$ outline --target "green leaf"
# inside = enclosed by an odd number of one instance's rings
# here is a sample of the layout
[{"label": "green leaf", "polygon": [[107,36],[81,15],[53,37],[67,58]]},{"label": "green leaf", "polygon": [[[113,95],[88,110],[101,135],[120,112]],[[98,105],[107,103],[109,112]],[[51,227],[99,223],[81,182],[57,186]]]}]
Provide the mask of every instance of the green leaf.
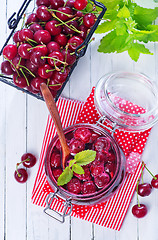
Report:
[{"label": "green leaf", "polygon": [[91,2],[89,2],[84,10],[84,11],[89,12],[91,12],[93,9],[93,3]]},{"label": "green leaf", "polygon": [[111,20],[116,20],[117,16],[118,10],[114,9],[110,10],[107,10],[104,15],[103,18],[103,19],[108,20],[106,19],[113,21]]},{"label": "green leaf", "polygon": [[69,167],[72,167],[76,162],[76,160],[72,159],[74,160],[70,160],[69,165]]},{"label": "green leaf", "polygon": [[126,33],[127,29],[127,27],[124,23],[124,21],[120,20],[121,21],[117,21],[115,25],[116,27],[116,35],[124,35]]},{"label": "green leaf", "polygon": [[74,156],[74,158],[76,161],[76,163],[82,166],[82,165],[86,165],[95,160],[96,155],[96,151],[90,150],[86,150],[82,151],[78,153]]},{"label": "green leaf", "polygon": [[100,44],[98,48],[98,51],[101,52],[107,53],[116,52],[125,47],[126,40],[129,35],[130,34],[126,33],[123,35],[119,35],[119,37],[116,33],[116,30],[115,30],[113,31],[112,31],[106,35],[106,36],[101,39]]},{"label": "green leaf", "polygon": [[95,32],[96,33],[98,33],[99,34],[108,32],[114,29],[115,28],[116,20],[112,21],[106,21],[100,24],[97,28]]},{"label": "green leaf", "polygon": [[145,29],[145,26],[152,24],[154,20],[158,17],[158,7],[154,8],[155,9],[144,8],[137,5],[134,10],[134,14],[133,18],[138,24],[138,28],[141,29]]},{"label": "green leaf", "polygon": [[130,12],[128,8],[124,5],[123,8],[121,8],[118,12],[117,17],[122,18],[129,18],[130,16]]},{"label": "green leaf", "polygon": [[76,164],[75,163],[72,167],[72,171],[73,171],[78,174],[84,174],[84,170],[80,165]]},{"label": "green leaf", "polygon": [[57,184],[60,186],[67,184],[72,178],[73,176],[73,171],[69,168],[71,167],[66,167],[62,173],[59,177],[57,181]]},{"label": "green leaf", "polygon": [[137,62],[139,58],[140,54],[141,53],[145,54],[149,54],[153,55],[152,54],[149,50],[150,49],[144,48],[146,47],[142,44],[137,43],[134,43],[130,45],[132,46],[128,49],[128,53],[129,55],[132,59],[133,60]]},{"label": "green leaf", "polygon": [[106,7],[108,9],[112,9],[116,7],[121,1],[122,3],[122,0],[99,0],[99,2],[103,3]]}]

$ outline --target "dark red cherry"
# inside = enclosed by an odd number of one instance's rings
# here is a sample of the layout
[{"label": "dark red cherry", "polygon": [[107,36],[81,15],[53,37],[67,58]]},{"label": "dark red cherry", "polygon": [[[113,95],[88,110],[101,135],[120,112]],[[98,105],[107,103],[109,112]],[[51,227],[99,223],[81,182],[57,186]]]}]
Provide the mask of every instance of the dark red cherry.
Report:
[{"label": "dark red cherry", "polygon": [[143,197],[150,195],[151,191],[152,191],[152,187],[151,184],[147,183],[142,183],[138,185],[138,194]]},{"label": "dark red cherry", "polygon": [[58,153],[54,152],[51,154],[51,158],[50,161],[51,167],[56,168],[62,167],[61,166],[61,155]]},{"label": "dark red cherry", "polygon": [[38,67],[31,63],[32,62],[28,59],[27,59],[25,64],[26,68],[30,70],[31,72],[36,74],[38,69]]},{"label": "dark red cherry", "polygon": [[10,60],[11,60],[16,56],[17,52],[17,46],[12,44],[9,44],[5,46],[3,50],[3,56]]},{"label": "dark red cherry", "polygon": [[75,194],[79,194],[81,191],[81,181],[77,178],[72,178],[67,184],[67,189],[70,193],[71,192]]},{"label": "dark red cherry", "polygon": [[15,32],[13,36],[13,40],[16,44],[17,43],[21,41],[19,35],[20,30],[19,30]]},{"label": "dark red cherry", "polygon": [[51,77],[53,73],[54,72],[50,70],[52,70],[52,68],[49,64],[45,64],[45,65],[39,67],[38,70],[38,75],[42,78],[47,79]]},{"label": "dark red cherry", "polygon": [[48,61],[49,65],[54,66],[52,67],[56,66],[60,66],[64,60],[64,58],[61,52],[57,51],[54,51],[48,55]]},{"label": "dark red cherry", "polygon": [[86,8],[84,7],[86,7],[88,2],[86,1],[88,0],[75,0],[74,5],[74,7],[78,10],[82,10]]},{"label": "dark red cherry", "polygon": [[34,39],[37,43],[42,44],[46,44],[50,42],[51,41],[51,37],[50,33],[46,30],[39,30],[35,32],[34,35]]},{"label": "dark red cherry", "polygon": [[85,145],[84,142],[79,139],[71,139],[70,143],[69,144],[70,152],[73,153],[77,153],[84,150],[85,149]]},{"label": "dark red cherry", "polygon": [[96,20],[96,16],[92,13],[88,13],[84,15],[83,19],[83,23],[86,27],[91,28],[94,24]]},{"label": "dark red cherry", "polygon": [[103,174],[104,170],[104,165],[103,164],[97,165],[92,164],[90,168],[91,173],[95,178],[95,176],[99,176],[99,175]]},{"label": "dark red cherry", "polygon": [[57,42],[53,41],[49,42],[47,45],[48,53],[50,53],[54,51],[60,51],[60,46]]},{"label": "dark red cherry", "polygon": [[84,174],[80,174],[74,173],[75,176],[81,180],[86,181],[87,180],[91,180],[92,176],[91,178],[91,175],[89,167],[85,166],[83,166],[84,172]]},{"label": "dark red cherry", "polygon": [[60,7],[64,6],[64,1],[62,0],[50,0],[51,8],[54,9],[58,9]]},{"label": "dark red cherry", "polygon": [[78,28],[78,22],[76,20],[72,20],[72,21],[67,22],[67,25],[64,25],[63,28],[63,33],[67,35],[70,34],[68,35],[72,34],[76,34],[76,32],[72,27],[72,26],[76,28],[77,30]]},{"label": "dark red cherry", "polygon": [[76,36],[71,37],[68,41],[68,46],[70,50],[75,51],[76,48],[82,44],[84,40],[80,37]]},{"label": "dark red cherry", "polygon": [[28,177],[27,171],[25,169],[21,168],[19,168],[17,173],[17,171],[14,172],[14,176],[17,182],[21,183],[25,183],[27,181]]},{"label": "dark red cherry", "polygon": [[156,179],[153,178],[151,182],[151,184],[153,187],[158,189],[158,174],[156,175],[155,176]]},{"label": "dark red cherry", "polygon": [[26,77],[18,76],[17,73],[14,73],[13,76],[13,81],[15,85],[21,88],[24,88],[28,86],[27,82],[25,78]]},{"label": "dark red cherry", "polygon": [[26,153],[22,155],[21,160],[24,166],[24,167],[29,168],[33,167],[36,163],[36,158],[33,154],[29,153]]},{"label": "dark red cherry", "polygon": [[78,28],[78,30],[81,32],[76,35],[80,37],[83,39],[85,39],[87,36],[88,32],[88,28],[84,25],[80,25]]},{"label": "dark red cherry", "polygon": [[57,20],[54,20],[47,22],[45,26],[45,29],[53,36],[60,34],[62,30],[62,26],[60,24],[58,27],[59,22]]},{"label": "dark red cherry", "polygon": [[61,168],[56,168],[55,170],[54,168],[52,172],[55,179],[58,180],[59,177],[62,173],[63,172]]},{"label": "dark red cherry", "polygon": [[94,181],[96,185],[98,188],[102,188],[106,186],[107,184],[108,186],[109,181],[110,183],[111,178],[109,174],[107,173],[103,173],[99,175],[94,178]]},{"label": "dark red cherry", "polygon": [[38,45],[32,49],[32,52],[39,51],[41,52],[43,56],[47,55],[48,51],[47,47],[45,46],[47,45],[42,44],[44,45]]},{"label": "dark red cherry", "polygon": [[32,23],[38,22],[39,20],[36,14],[37,13],[31,13],[27,18],[26,23],[25,21],[25,25],[28,25]]},{"label": "dark red cherry", "polygon": [[12,75],[14,72],[12,69],[10,62],[6,61],[3,61],[1,65],[1,72],[6,75]]},{"label": "dark red cherry", "polygon": [[50,0],[36,0],[36,4],[37,6],[44,5],[48,7],[50,4]]},{"label": "dark red cherry", "polygon": [[139,205],[141,206],[135,205],[132,207],[132,213],[135,217],[139,218],[143,218],[147,213],[148,212],[147,209],[146,205],[142,204]]},{"label": "dark red cherry", "polygon": [[69,0],[66,2],[66,6],[70,7],[71,8],[75,7],[74,6],[74,1],[76,0]]},{"label": "dark red cherry", "polygon": [[68,39],[65,34],[60,33],[60,34],[55,36],[54,39],[54,41],[58,43],[59,45],[63,47],[66,46]]},{"label": "dark red cherry", "polygon": [[58,83],[61,83],[65,82],[66,78],[67,78],[68,74],[67,68],[65,68],[61,67],[60,71],[54,71],[53,79]]},{"label": "dark red cherry", "polygon": [[110,147],[110,142],[108,138],[104,137],[99,137],[101,138],[98,138],[94,144],[94,150],[97,151],[103,152],[107,153],[109,151]]},{"label": "dark red cherry", "polygon": [[74,54],[73,53],[71,50],[67,49],[63,49],[62,52],[63,55],[66,63],[69,65],[72,65],[76,60],[76,55]]},{"label": "dark red cherry", "polygon": [[81,139],[84,143],[88,143],[90,140],[92,135],[90,130],[86,128],[82,127],[84,128],[79,128],[75,131],[74,136],[76,139]]},{"label": "dark red cherry", "polygon": [[43,5],[41,5],[37,8],[36,12],[37,18],[43,21],[47,21],[46,22],[50,20],[52,17],[52,16],[47,7]]},{"label": "dark red cherry", "polygon": [[32,52],[31,50],[32,46],[31,45],[27,43],[25,43],[21,44],[18,48],[18,53],[20,56],[21,57],[25,59],[30,59],[30,56]]},{"label": "dark red cherry", "polygon": [[33,33],[34,33],[39,30],[43,30],[43,29],[41,25],[37,23],[34,23],[30,25],[29,28]]},{"label": "dark red cherry", "polygon": [[69,7],[65,6],[67,7],[62,7],[58,8],[58,12],[56,12],[56,16],[63,21],[67,21],[71,18],[73,17],[73,10]]},{"label": "dark red cherry", "polygon": [[30,57],[30,60],[33,65],[37,67],[41,66],[45,64],[46,60],[47,59],[43,58],[42,59],[43,55],[41,51],[36,51],[32,52],[32,53]]},{"label": "dark red cherry", "polygon": [[37,92],[41,91],[40,90],[40,87],[41,83],[47,83],[45,79],[38,77],[34,78],[33,78],[31,82],[31,85],[33,89]]},{"label": "dark red cherry", "polygon": [[[50,89],[57,91],[58,90],[62,87],[62,84],[57,82],[52,78],[54,77],[50,78],[49,83],[49,85],[48,85]],[[60,146],[61,146],[61,145],[60,144]]]},{"label": "dark red cherry", "polygon": [[29,29],[25,29],[27,28],[20,30],[19,32],[19,36],[21,41],[29,41],[29,39],[33,39],[33,32]]},{"label": "dark red cherry", "polygon": [[96,192],[97,189],[94,183],[92,182],[94,181],[87,181],[83,182],[83,184],[81,186],[82,195],[83,194],[90,194]]},{"label": "dark red cherry", "polygon": [[[11,63],[11,67],[14,72],[16,72],[16,70],[20,69],[23,65],[25,68],[25,59],[22,58],[18,55],[16,55],[14,59],[12,60],[13,66]],[[23,67],[22,69],[24,70]]]}]

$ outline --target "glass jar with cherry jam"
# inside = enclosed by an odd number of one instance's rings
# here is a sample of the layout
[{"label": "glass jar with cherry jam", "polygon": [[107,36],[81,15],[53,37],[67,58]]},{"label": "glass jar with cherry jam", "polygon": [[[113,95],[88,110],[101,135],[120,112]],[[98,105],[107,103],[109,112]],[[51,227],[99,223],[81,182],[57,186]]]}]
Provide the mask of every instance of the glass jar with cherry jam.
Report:
[{"label": "glass jar with cherry jam", "polygon": [[94,160],[90,163],[84,166],[83,165],[84,174],[80,174],[74,173],[72,179],[66,184],[62,186],[58,186],[57,180],[63,171],[62,164],[62,151],[58,136],[55,137],[50,144],[46,155],[45,166],[47,178],[51,187],[56,191],[57,191],[59,196],[64,199],[71,199],[71,202],[77,204],[93,204],[101,202],[106,199],[118,189],[124,178],[125,172],[125,158],[123,153],[113,137],[105,130],[98,126],[90,124],[77,124],[67,128],[64,130],[67,142],[71,153],[66,165],[68,165],[69,162],[77,153],[88,149],[96,151],[96,156]]}]

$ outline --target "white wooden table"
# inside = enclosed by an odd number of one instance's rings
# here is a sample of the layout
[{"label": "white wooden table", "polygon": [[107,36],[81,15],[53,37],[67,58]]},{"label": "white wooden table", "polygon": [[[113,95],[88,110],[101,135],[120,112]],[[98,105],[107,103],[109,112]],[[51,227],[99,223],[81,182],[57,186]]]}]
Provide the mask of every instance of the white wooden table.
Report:
[{"label": "white wooden table", "polygon": [[[157,228],[158,218],[158,190],[155,189],[150,196],[143,199],[140,196],[140,201],[146,204],[149,210],[148,214],[145,218],[138,220],[134,218],[131,212],[132,205],[136,204],[136,194],[134,195],[120,232],[115,231],[74,218],[68,217],[65,223],[61,224],[45,215],[42,208],[36,206],[31,203],[31,194],[38,167],[39,161],[29,172],[29,178],[26,184],[20,184],[15,181],[14,174],[16,163],[19,162],[22,154],[28,151],[34,153],[39,158],[40,151],[43,139],[48,113],[47,109],[44,102],[6,85],[2,83],[0,85],[0,240],[70,240],[86,240],[91,239],[100,240],[104,239],[117,240],[135,240],[133,239],[145,240],[149,239],[158,240],[158,232]],[[142,55],[137,63],[133,62],[126,53],[118,55],[114,54],[101,54],[97,52],[100,36],[96,36],[96,40],[89,46],[86,55],[80,61],[63,93],[65,97],[83,100],[88,96],[92,88],[103,74],[113,71],[122,70],[143,72],[152,78],[154,81],[158,81],[158,44],[147,44],[154,55]],[[154,174],[158,173],[158,124],[152,130],[150,135],[144,152],[142,158],[148,165]],[[0,45],[1,47],[9,32],[7,27],[6,22],[13,12],[18,10],[23,1],[13,0],[0,1]],[[143,4],[148,7],[157,6],[151,1],[146,0]],[[150,181],[151,177],[146,171],[143,180]]]}]

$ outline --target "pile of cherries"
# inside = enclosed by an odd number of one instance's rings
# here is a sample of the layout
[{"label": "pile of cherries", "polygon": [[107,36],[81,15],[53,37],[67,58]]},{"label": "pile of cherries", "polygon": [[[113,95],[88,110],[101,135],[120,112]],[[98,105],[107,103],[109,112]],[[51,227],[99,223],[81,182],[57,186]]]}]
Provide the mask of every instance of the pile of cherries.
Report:
[{"label": "pile of cherries", "polygon": [[[29,153],[24,153],[26,154],[23,154],[21,158],[21,162],[16,164],[16,169],[14,173],[14,176],[17,182],[21,183],[25,183],[26,182],[28,178],[28,174],[26,170],[27,169],[24,169],[27,168],[29,168],[33,167],[36,163],[36,158],[33,154]],[[24,168],[20,168],[19,167],[19,166],[21,163],[24,167],[26,167]]]},{"label": "pile of cherries", "polygon": [[[132,213],[135,217],[140,218],[144,217],[147,214],[148,210],[146,205],[144,204],[140,204],[139,202],[138,195],[140,195],[142,197],[149,196],[151,194],[152,190],[152,188],[154,188],[158,189],[158,174],[154,176],[146,166],[143,161],[142,166],[143,168],[144,166],[146,170],[151,174],[153,178],[152,177],[151,183],[139,183],[139,180],[137,184],[137,188],[136,190],[137,194],[138,204],[137,204],[132,207]],[[142,172],[142,177],[143,175],[143,170]]]},{"label": "pile of cherries", "polygon": [[[90,194],[94,193],[107,186],[108,186],[114,175],[116,170],[116,159],[115,152],[111,144],[110,140],[106,137],[92,130],[87,127],[80,127],[75,130],[69,132],[65,135],[71,154],[70,158],[67,162],[67,166],[73,155],[81,151],[89,149],[96,151],[96,157],[94,161],[84,166],[83,165],[84,174],[80,174],[74,173],[73,177],[68,183],[63,186],[66,190],[74,194]],[[62,157],[61,156],[61,146],[59,140],[58,140],[55,145],[51,153],[50,162],[52,173],[56,181],[59,177],[63,171],[61,161]]]},{"label": "pile of cherries", "polygon": [[7,75],[13,75],[13,81],[15,85],[21,88],[24,88],[33,93],[40,93],[40,84],[43,82],[47,84],[54,97],[66,80],[72,66],[76,60],[76,56],[75,51],[84,41],[91,28],[94,24],[96,20],[96,16],[94,13],[85,11],[87,4],[87,0],[69,0],[64,2],[64,0],[36,0],[37,7],[36,12],[29,15],[25,23],[25,28],[19,30],[14,33],[13,38],[14,44],[9,44],[3,48],[3,55],[5,59],[1,65],[1,73]]}]

